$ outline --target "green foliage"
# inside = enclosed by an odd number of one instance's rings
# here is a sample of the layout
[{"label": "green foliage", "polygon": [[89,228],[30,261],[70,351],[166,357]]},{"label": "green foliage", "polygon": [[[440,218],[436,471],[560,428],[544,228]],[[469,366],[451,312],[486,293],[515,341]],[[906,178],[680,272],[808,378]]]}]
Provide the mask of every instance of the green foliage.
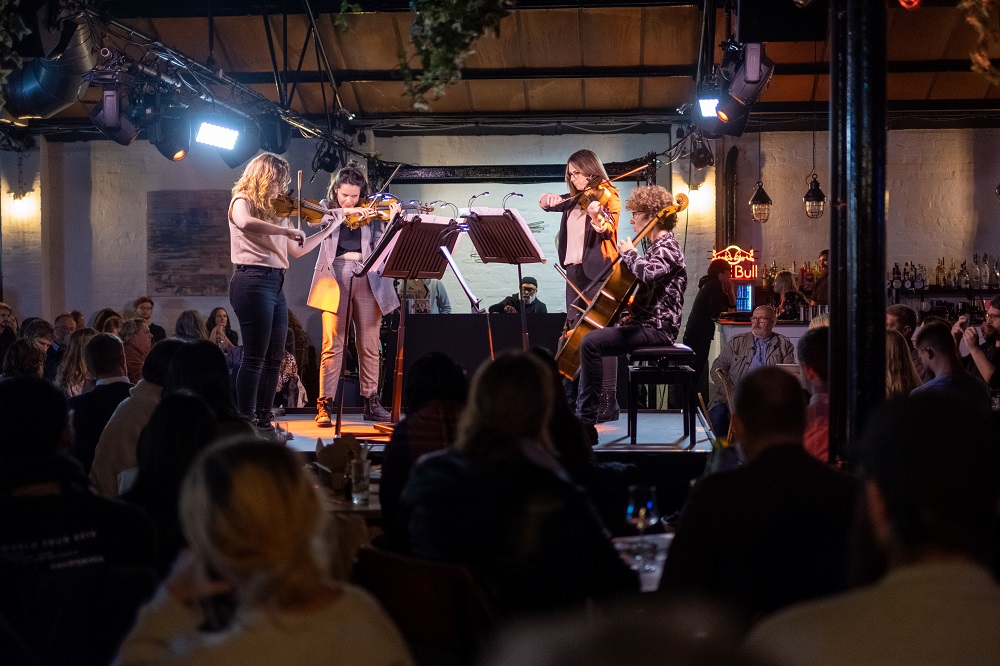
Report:
[{"label": "green foliage", "polygon": [[336,28],[342,33],[347,33],[349,26],[346,16],[349,13],[356,12],[360,12],[362,8],[359,4],[351,2],[348,0],[341,0],[341,5],[339,11],[333,16],[333,22]]},{"label": "green foliage", "polygon": [[30,32],[25,25],[21,18],[14,10],[20,0],[0,0],[0,109],[6,103],[2,93],[2,86],[6,84],[7,78],[13,68],[21,66],[21,59],[14,49],[14,45]]},{"label": "green foliage", "polygon": [[421,72],[417,76],[404,57],[400,57],[400,68],[414,107],[420,110],[428,110],[426,95],[432,92],[436,98],[443,95],[446,87],[460,79],[460,71],[465,58],[474,52],[473,43],[486,33],[497,33],[500,21],[509,14],[513,5],[513,0],[411,0],[410,5],[415,14],[411,28],[411,39],[421,63]]}]

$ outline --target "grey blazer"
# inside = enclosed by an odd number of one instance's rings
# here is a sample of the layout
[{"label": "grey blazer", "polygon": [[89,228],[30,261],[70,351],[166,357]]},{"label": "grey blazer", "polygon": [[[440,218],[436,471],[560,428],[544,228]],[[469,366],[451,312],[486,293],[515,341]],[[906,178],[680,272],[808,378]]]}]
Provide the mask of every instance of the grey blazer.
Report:
[{"label": "grey blazer", "polygon": [[[754,353],[754,337],[752,331],[734,336],[712,364],[711,377],[714,382],[710,407],[726,402],[721,382],[716,375],[716,368],[727,372],[734,387],[749,370]],[[788,338],[774,332],[768,342],[765,360],[765,366],[795,362],[794,347]]]}]

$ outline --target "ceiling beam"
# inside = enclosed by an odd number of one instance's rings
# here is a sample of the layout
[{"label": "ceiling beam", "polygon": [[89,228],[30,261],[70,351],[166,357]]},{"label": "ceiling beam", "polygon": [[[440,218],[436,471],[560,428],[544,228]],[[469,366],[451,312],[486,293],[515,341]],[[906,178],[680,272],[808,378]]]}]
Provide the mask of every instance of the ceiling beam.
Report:
[{"label": "ceiling beam", "polygon": [[[208,3],[204,0],[107,0],[104,4],[104,10],[116,19],[143,18],[147,19],[193,17],[208,17]],[[515,9],[612,8],[636,7],[689,6],[702,6],[699,0],[517,0]],[[212,0],[212,12],[214,17],[258,15],[261,9],[261,3],[242,0]],[[353,0],[361,8],[359,12],[411,12],[409,0]],[[299,15],[304,13],[302,1],[297,0],[267,0],[263,3],[269,13]],[[341,12],[342,0],[312,0],[311,5],[314,14],[337,14]]]},{"label": "ceiling beam", "polygon": [[[596,78],[651,78],[674,77],[694,78],[696,71],[695,64],[655,66],[534,68],[468,68],[462,70],[462,80],[489,80],[587,79]],[[888,64],[888,73],[946,73],[971,71],[971,64],[969,59],[952,59],[948,60],[915,60],[893,61]],[[375,82],[402,81],[399,69],[379,69],[375,70],[336,70],[334,74],[339,82]],[[777,63],[774,72],[775,76],[792,75],[824,75],[829,73],[829,64],[824,62],[804,62],[800,63]],[[233,72],[228,75],[243,85],[266,84],[274,82],[274,73],[270,71]],[[300,83],[320,83],[327,80],[324,72],[312,70],[289,74],[289,80],[296,80]],[[413,75],[419,77],[421,70],[414,70]],[[1000,66],[1000,60],[996,60],[994,66]]]}]

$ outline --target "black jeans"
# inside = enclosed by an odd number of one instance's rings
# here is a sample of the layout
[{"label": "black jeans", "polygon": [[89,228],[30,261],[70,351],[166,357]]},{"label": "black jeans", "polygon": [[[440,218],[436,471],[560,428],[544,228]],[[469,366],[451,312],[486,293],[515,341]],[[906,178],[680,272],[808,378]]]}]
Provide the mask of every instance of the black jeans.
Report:
[{"label": "black jeans", "polygon": [[617,357],[640,347],[658,345],[671,345],[673,341],[668,334],[658,329],[635,325],[624,325],[604,328],[592,331],[583,338],[580,348],[581,367],[579,393],[577,402],[580,418],[587,423],[596,423],[603,377],[603,357]]},{"label": "black jeans", "polygon": [[239,413],[248,416],[256,415],[259,410],[270,409],[274,403],[288,328],[288,310],[283,292],[284,270],[260,266],[239,265],[230,281],[230,302],[239,322],[243,341],[243,356],[236,380],[236,390]]}]

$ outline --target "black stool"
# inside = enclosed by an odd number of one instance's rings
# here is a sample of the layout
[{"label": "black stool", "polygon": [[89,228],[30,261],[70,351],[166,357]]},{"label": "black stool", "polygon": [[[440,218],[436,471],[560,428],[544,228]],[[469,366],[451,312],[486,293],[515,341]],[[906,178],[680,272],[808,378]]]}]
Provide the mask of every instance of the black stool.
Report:
[{"label": "black stool", "polygon": [[692,450],[696,442],[696,430],[695,419],[697,408],[697,391],[696,382],[697,374],[694,368],[696,356],[692,349],[682,344],[639,347],[628,355],[629,361],[649,361],[651,365],[629,365],[628,394],[628,431],[631,446],[637,444],[637,389],[639,384],[668,385],[680,387],[684,429],[684,435],[689,437],[689,445],[686,450]]}]

